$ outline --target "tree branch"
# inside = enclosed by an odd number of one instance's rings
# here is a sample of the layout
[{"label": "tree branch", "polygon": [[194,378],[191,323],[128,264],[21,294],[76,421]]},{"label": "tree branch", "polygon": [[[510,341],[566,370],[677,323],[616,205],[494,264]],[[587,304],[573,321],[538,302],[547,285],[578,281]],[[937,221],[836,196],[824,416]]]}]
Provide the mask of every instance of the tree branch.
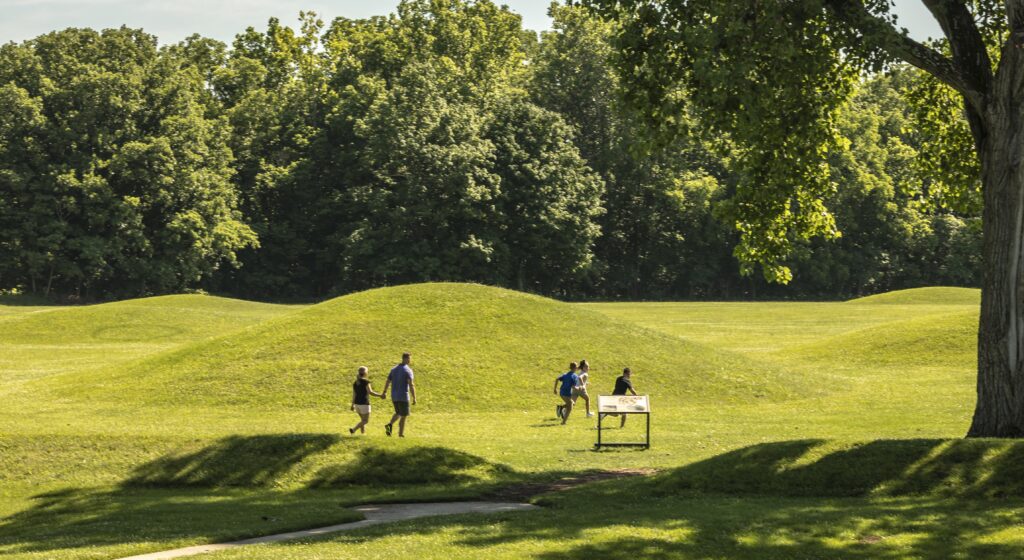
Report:
[{"label": "tree branch", "polygon": [[950,44],[954,62],[965,75],[984,93],[988,93],[993,79],[992,64],[985,43],[972,15],[962,0],[921,0],[937,20]]},{"label": "tree branch", "polygon": [[895,29],[890,23],[868,11],[861,0],[825,0],[825,6],[839,19],[861,33],[865,40],[874,46],[931,74],[960,93],[976,111],[983,112],[987,90],[984,84],[975,83],[971,76],[964,73],[953,61],[942,54],[914,40]]}]

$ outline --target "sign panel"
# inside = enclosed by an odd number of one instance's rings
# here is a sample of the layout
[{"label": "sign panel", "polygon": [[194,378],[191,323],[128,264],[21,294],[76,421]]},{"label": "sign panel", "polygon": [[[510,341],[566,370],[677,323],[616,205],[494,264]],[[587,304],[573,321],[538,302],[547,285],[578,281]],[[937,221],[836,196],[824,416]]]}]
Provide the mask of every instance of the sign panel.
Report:
[{"label": "sign panel", "polygon": [[598,413],[650,413],[648,395],[598,395]]}]

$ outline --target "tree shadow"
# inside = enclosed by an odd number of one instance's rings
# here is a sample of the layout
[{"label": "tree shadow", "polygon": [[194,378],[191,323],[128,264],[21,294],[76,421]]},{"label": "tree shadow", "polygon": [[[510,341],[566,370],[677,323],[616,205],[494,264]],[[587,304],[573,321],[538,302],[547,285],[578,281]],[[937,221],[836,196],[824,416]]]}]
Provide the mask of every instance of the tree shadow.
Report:
[{"label": "tree shadow", "polygon": [[151,488],[120,487],[113,490],[68,489],[36,495],[32,507],[0,520],[0,554],[92,549],[92,553],[115,557],[139,553],[138,543],[143,543],[151,549],[169,548],[164,543],[189,539],[199,542],[219,542],[342,522],[358,520],[361,516],[339,503],[338,496],[325,492],[282,492],[265,489]]},{"label": "tree shadow", "polygon": [[[102,553],[112,557],[141,553],[138,542],[160,550],[168,541],[217,542],[355,520],[361,517],[346,506],[368,502],[440,500],[458,498],[471,499],[505,482],[522,479],[505,465],[497,465],[470,454],[438,447],[414,448],[396,451],[367,448],[346,463],[324,467],[315,473],[308,489],[296,485],[310,466],[333,459],[326,451],[342,439],[334,434],[285,434],[225,437],[199,449],[175,452],[138,466],[123,482],[112,488],[92,489],[70,488],[35,495],[31,506],[0,520],[0,554],[106,547]],[[284,481],[288,489],[274,488]]]},{"label": "tree shadow", "polygon": [[355,460],[345,464],[327,466],[318,471],[309,485],[314,488],[326,488],[350,485],[399,485],[441,483],[462,483],[485,480],[498,476],[512,474],[513,470],[505,465],[492,463],[475,455],[442,447],[417,447],[400,450],[389,450],[370,447],[362,449]]},{"label": "tree shadow", "polygon": [[450,546],[468,548],[514,547],[518,554],[549,560],[619,559],[794,558],[1020,558],[1019,540],[997,536],[1024,523],[1024,443],[988,440],[880,440],[853,444],[816,440],[785,441],[751,446],[650,477],[606,481],[543,497],[544,511],[429,519],[330,537],[334,541],[358,545],[382,537],[401,538],[426,533],[446,535]]},{"label": "tree shadow", "polygon": [[691,490],[732,494],[833,497],[858,496],[1024,497],[1024,443],[1005,440],[959,440],[917,439],[913,440],[877,440],[840,446],[823,440],[802,440],[778,442],[749,446],[677,469],[659,478],[657,491],[662,495]]},{"label": "tree shadow", "polygon": [[166,456],[139,466],[122,485],[129,486],[172,487],[194,486],[213,487],[236,486],[270,486],[293,467],[311,455],[322,452],[341,441],[340,435],[332,434],[284,434],[278,435],[235,436],[222,438],[214,444],[194,452]]}]

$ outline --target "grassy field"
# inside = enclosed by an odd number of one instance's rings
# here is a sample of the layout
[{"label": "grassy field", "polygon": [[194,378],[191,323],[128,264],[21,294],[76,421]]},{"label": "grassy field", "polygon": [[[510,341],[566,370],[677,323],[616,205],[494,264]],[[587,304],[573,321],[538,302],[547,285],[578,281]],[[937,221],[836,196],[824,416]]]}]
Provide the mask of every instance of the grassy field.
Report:
[{"label": "grassy field", "polygon": [[[653,303],[569,304],[495,288],[454,284],[431,284],[366,291],[311,306],[277,306],[202,296],[173,296],[83,307],[47,307],[0,299],[0,556],[16,558],[103,558],[352,519],[347,506],[365,502],[466,498],[515,482],[545,480],[593,469],[652,467],[657,476],[595,484],[541,499],[549,507],[537,512],[413,521],[329,538],[212,555],[216,558],[383,558],[410,551],[427,558],[636,558],[789,558],[1020,557],[1024,538],[1024,447],[997,441],[960,441],[972,412],[977,291],[941,288],[897,292],[843,303]],[[638,391],[653,395],[653,449],[592,452],[595,424],[578,415],[562,428],[553,416],[552,381],[570,359],[590,359],[594,393],[608,392],[621,366],[633,367]],[[367,364],[376,387],[402,350],[413,352],[419,397],[405,441],[383,437],[386,403],[377,406],[366,436],[350,437],[345,429],[356,421],[347,406],[354,369]],[[640,426],[634,421],[617,437],[637,437]]]}]

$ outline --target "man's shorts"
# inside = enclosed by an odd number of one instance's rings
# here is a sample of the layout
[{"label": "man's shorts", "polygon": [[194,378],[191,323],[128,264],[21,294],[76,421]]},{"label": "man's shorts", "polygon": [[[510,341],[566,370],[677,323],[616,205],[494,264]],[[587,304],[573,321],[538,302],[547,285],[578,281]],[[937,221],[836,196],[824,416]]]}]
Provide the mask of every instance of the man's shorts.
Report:
[{"label": "man's shorts", "polygon": [[371,414],[371,405],[368,404],[364,405],[358,404],[354,404],[354,411],[361,415]]},{"label": "man's shorts", "polygon": [[408,401],[393,401],[394,409],[396,414],[400,416],[409,416],[410,412],[410,406]]}]

